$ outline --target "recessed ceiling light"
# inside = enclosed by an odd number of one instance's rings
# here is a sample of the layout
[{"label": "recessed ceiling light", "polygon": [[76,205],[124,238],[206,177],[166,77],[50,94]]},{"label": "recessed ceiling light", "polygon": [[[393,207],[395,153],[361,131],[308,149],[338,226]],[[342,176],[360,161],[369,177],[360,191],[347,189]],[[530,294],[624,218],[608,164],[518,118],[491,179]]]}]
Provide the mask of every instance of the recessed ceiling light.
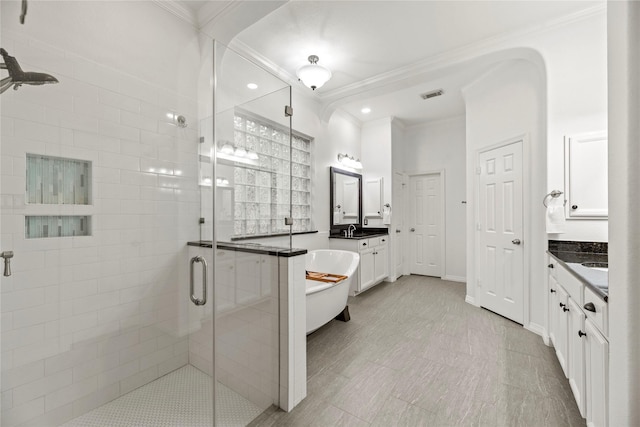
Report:
[{"label": "recessed ceiling light", "polygon": [[361,113],[366,114],[370,113],[371,112],[371,108],[367,107],[365,107],[361,109]]},{"label": "recessed ceiling light", "polygon": [[258,88],[258,85],[254,83],[249,83],[247,84],[247,88],[250,88],[248,89],[254,90]]}]

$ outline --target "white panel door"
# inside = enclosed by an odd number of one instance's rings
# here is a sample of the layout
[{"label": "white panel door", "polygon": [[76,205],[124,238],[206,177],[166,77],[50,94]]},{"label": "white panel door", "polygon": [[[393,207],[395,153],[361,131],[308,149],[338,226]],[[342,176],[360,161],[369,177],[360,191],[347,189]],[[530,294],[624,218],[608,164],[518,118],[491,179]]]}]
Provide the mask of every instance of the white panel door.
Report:
[{"label": "white panel door", "polygon": [[522,245],[523,229],[522,144],[521,141],[479,154],[480,175],[479,184],[478,227],[479,232],[478,279],[479,290],[478,297],[480,305],[503,316],[522,324],[524,315],[523,299],[524,293],[523,249]]},{"label": "white panel door", "polygon": [[441,258],[442,221],[441,214],[442,199],[441,188],[441,177],[438,173],[425,175],[411,176],[409,184],[410,213],[409,220],[409,250],[411,254],[410,263],[410,274],[415,274],[440,277],[442,273]]}]

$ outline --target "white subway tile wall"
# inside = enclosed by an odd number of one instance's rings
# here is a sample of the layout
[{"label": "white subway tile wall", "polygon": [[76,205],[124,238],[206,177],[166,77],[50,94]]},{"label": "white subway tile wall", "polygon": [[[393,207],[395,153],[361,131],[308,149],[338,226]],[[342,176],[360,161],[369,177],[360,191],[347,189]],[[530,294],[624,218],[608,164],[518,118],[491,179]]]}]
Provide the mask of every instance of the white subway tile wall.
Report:
[{"label": "white subway tile wall", "polygon": [[[183,277],[186,241],[199,239],[200,196],[197,183],[198,111],[197,100],[106,67],[42,41],[24,39],[3,31],[3,44],[26,70],[42,70],[55,76],[61,83],[37,87],[26,86],[2,94],[1,191],[3,250],[14,250],[13,275],[2,279],[2,426],[58,425],[189,363],[189,330]],[[63,157],[92,162],[92,201],[88,206],[25,204],[26,153]],[[91,217],[91,236],[25,239],[25,216],[78,215]],[[188,128],[177,128],[166,113],[183,114],[188,120]],[[200,63],[179,65],[199,70]]]}]

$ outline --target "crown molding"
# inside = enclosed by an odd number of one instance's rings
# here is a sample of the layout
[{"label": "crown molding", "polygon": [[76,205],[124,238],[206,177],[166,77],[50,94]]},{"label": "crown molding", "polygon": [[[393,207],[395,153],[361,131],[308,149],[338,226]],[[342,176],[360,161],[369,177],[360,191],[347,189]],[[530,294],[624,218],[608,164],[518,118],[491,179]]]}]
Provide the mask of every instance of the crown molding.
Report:
[{"label": "crown molding", "polygon": [[165,10],[171,13],[178,18],[182,20],[195,28],[199,27],[198,23],[198,19],[196,15],[193,11],[182,4],[182,2],[175,0],[153,0],[153,3]]},{"label": "crown molding", "polygon": [[427,128],[437,126],[444,126],[452,124],[466,121],[466,114],[459,114],[457,115],[451,116],[429,121],[407,126],[404,129],[407,131],[417,131],[423,128]]},{"label": "crown molding", "polygon": [[[228,14],[241,7],[241,2],[232,0],[217,0],[215,1],[210,1],[204,4],[197,14],[197,21],[200,29],[203,29],[212,22],[215,22],[219,17],[223,17]],[[219,3],[224,3],[222,7],[218,7]]]}]

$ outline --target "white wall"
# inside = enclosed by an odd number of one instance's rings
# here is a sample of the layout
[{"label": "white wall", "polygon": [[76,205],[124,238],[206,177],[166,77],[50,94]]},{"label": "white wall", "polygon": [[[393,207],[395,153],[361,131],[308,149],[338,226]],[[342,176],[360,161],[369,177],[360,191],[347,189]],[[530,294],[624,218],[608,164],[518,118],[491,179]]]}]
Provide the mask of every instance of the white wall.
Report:
[{"label": "white wall", "polygon": [[640,425],[640,372],[640,312],[637,307],[640,296],[638,281],[640,274],[640,240],[639,203],[640,197],[637,184],[640,180],[640,146],[638,142],[640,135],[640,126],[638,119],[640,112],[640,59],[638,55],[640,48],[640,3],[633,1],[609,2],[608,16],[609,72],[609,117],[610,125],[609,174],[610,232],[609,257],[610,267],[609,274],[610,292],[609,307],[609,426],[622,426]]},{"label": "white wall", "polygon": [[461,116],[406,128],[402,145],[403,157],[403,172],[410,174],[417,174],[432,171],[444,170],[445,188],[445,216],[446,220],[445,229],[445,278],[462,281],[466,281],[466,215],[467,205],[462,203],[466,198],[466,186],[465,117]]},{"label": "white wall", "polygon": [[[383,178],[383,193],[381,204],[383,205],[392,203],[392,145],[395,141],[391,140],[394,132],[393,128],[394,118],[384,118],[364,123],[362,127],[361,145],[362,151],[360,156],[363,166],[362,174],[363,176],[363,194],[365,190],[365,184],[368,179],[374,179]],[[365,228],[381,227],[385,228],[381,217],[377,218],[367,218],[368,224]],[[363,206],[363,216],[365,215]]]},{"label": "white wall", "polygon": [[[18,25],[19,2],[2,2],[2,46],[15,56],[25,70],[41,70],[56,76],[61,83],[37,87],[26,86],[2,94],[2,249],[15,251],[12,277],[2,278],[2,425],[58,425],[189,362],[185,321],[188,299],[178,274],[187,250],[184,242],[198,238],[199,198],[197,184],[197,93],[195,84],[200,62],[197,35],[193,29],[150,2],[30,2],[26,25]],[[26,152],[90,160],[93,168],[93,206],[26,206],[24,202]],[[24,239],[24,214],[58,214],[86,213],[93,216],[93,236],[38,239]],[[190,127],[180,130],[167,120],[167,111],[186,115]]]},{"label": "white wall", "polygon": [[477,284],[477,263],[481,262],[477,245],[477,234],[475,224],[477,201],[476,175],[477,157],[480,149],[524,137],[523,152],[524,234],[521,238],[525,252],[525,282],[530,283],[529,306],[525,311],[525,327],[540,330],[545,323],[544,310],[544,252],[546,245],[542,215],[531,215],[540,202],[538,196],[543,189],[546,164],[545,154],[546,150],[544,135],[544,80],[536,66],[528,61],[516,60],[501,65],[463,90],[467,112],[466,119],[467,144],[466,151],[467,175],[466,181],[467,203],[467,296],[473,300],[479,291]]},{"label": "white wall", "polygon": [[[544,57],[546,66],[548,106],[547,160],[548,164],[546,193],[554,189],[564,190],[564,137],[577,134],[607,130],[607,58],[606,13],[603,12],[592,17],[540,35],[532,42]],[[558,235],[549,235],[550,239],[588,241],[608,241],[607,220],[572,220],[566,222],[566,233]],[[606,160],[602,159],[604,165]]]}]

